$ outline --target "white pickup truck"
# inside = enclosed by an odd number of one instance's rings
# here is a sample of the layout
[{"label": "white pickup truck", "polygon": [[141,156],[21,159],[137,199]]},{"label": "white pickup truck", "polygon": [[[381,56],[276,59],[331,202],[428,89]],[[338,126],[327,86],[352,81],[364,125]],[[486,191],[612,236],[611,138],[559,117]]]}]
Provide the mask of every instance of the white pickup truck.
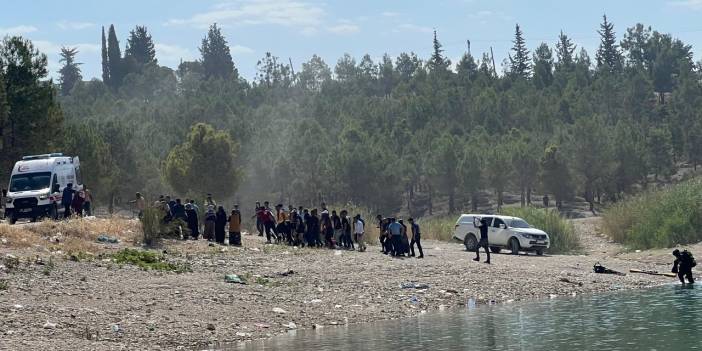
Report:
[{"label": "white pickup truck", "polygon": [[474,251],[480,238],[480,229],[474,225],[476,218],[482,218],[487,219],[489,224],[488,233],[488,241],[490,249],[493,253],[498,253],[504,248],[510,250],[512,254],[517,254],[521,251],[527,251],[536,252],[537,255],[543,255],[544,251],[550,247],[550,239],[547,233],[541,230],[531,227],[525,220],[515,217],[495,215],[469,214],[462,214],[456,222],[453,238],[462,242],[468,251]]}]

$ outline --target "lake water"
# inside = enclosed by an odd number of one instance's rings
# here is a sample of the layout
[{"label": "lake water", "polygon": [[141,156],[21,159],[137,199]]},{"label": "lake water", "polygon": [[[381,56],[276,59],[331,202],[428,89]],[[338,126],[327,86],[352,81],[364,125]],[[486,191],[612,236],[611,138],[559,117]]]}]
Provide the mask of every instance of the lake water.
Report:
[{"label": "lake water", "polygon": [[429,313],[413,318],[368,324],[300,331],[262,341],[231,346],[224,350],[334,350],[338,351],[355,350],[557,350],[702,350],[702,286],[668,285],[651,289],[593,295],[478,307],[457,311]]}]

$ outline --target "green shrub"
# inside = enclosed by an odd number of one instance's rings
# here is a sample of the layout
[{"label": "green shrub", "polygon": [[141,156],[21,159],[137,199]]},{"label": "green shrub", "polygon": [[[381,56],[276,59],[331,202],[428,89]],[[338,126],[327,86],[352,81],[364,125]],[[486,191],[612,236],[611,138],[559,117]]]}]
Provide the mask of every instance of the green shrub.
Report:
[{"label": "green shrub", "polygon": [[604,227],[606,232],[612,240],[629,246],[636,249],[662,248],[702,241],[702,179],[698,178],[675,185],[668,186],[658,189],[652,189],[610,207],[606,212],[604,218]]},{"label": "green shrub", "polygon": [[[442,216],[438,217],[434,217],[423,219],[417,219],[417,224],[420,225],[420,230],[422,234],[422,239],[429,239],[445,241],[451,241],[453,236],[453,232],[455,228],[455,224],[458,217],[456,216]],[[407,234],[411,236],[411,232]]]},{"label": "green shrub", "polygon": [[148,246],[154,246],[161,238],[180,238],[180,233],[176,225],[163,223],[163,211],[158,208],[149,207],[144,210],[140,222],[142,226],[143,238],[143,243]]},{"label": "green shrub", "polygon": [[163,256],[153,251],[126,248],[113,255],[114,261],[119,264],[129,264],[137,266],[145,270],[174,271],[174,272],[181,273],[191,271],[190,267],[185,264],[178,264],[167,262]]},{"label": "green shrub", "polygon": [[518,217],[524,219],[533,227],[543,230],[549,235],[550,243],[549,253],[565,253],[577,251],[580,247],[579,239],[575,232],[573,223],[561,216],[557,210],[541,209],[530,207],[509,207],[502,210],[503,215]]}]

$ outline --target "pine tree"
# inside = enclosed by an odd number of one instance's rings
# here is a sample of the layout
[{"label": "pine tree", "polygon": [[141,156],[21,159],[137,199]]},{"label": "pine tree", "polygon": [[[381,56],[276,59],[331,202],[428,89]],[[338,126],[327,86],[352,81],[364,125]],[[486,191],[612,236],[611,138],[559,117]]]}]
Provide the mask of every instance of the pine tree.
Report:
[{"label": "pine tree", "polygon": [[613,23],[608,21],[606,15],[603,15],[603,22],[600,26],[600,30],[598,32],[600,36],[600,44],[596,56],[598,69],[605,70],[612,72],[621,70],[622,58],[616,40],[616,36]]},{"label": "pine tree", "polygon": [[63,63],[63,67],[59,71],[60,76],[59,78],[61,89],[61,93],[64,95],[69,95],[75,84],[82,80],[82,76],[80,68],[81,63],[75,62],[75,57],[78,52],[77,48],[71,48],[61,47],[60,62]]},{"label": "pine tree", "polygon": [[574,62],[574,53],[576,49],[576,45],[574,45],[569,37],[561,31],[559,35],[557,44],[556,45],[556,54],[558,61],[556,64],[556,70],[568,70],[573,66]]},{"label": "pine tree", "polygon": [[446,70],[450,65],[450,60],[449,60],[443,56],[443,51],[442,46],[437,37],[437,33],[434,29],[433,40],[433,52],[431,57],[428,63],[430,70],[435,71],[442,70]]},{"label": "pine tree", "polygon": [[224,78],[237,77],[238,75],[234,65],[228,44],[220,29],[215,22],[210,28],[205,38],[203,38],[201,47],[199,48],[202,58],[205,74],[208,77]]},{"label": "pine tree", "polygon": [[108,41],[107,50],[108,64],[110,75],[110,86],[115,89],[120,87],[124,76],[123,63],[120,46],[115,31],[114,25],[110,25],[108,33]]},{"label": "pine tree", "polygon": [[101,36],[102,42],[101,50],[102,64],[102,77],[103,81],[106,85],[110,85],[110,76],[108,56],[107,43],[105,35],[104,26],[102,28],[102,38]]},{"label": "pine tree", "polygon": [[529,56],[529,52],[526,46],[520,26],[517,24],[515,28],[515,38],[513,42],[514,44],[512,50],[514,54],[509,56],[510,66],[510,73],[514,76],[528,79],[530,75],[531,65]]},{"label": "pine tree", "polygon": [[134,30],[130,31],[130,35],[127,41],[127,45],[125,51],[125,58],[131,58],[136,64],[141,66],[151,64],[156,64],[157,62],[154,43],[150,34],[145,26],[136,26]]},{"label": "pine tree", "polygon": [[534,84],[539,90],[550,86],[553,81],[553,61],[552,52],[546,43],[542,43],[536,50],[534,54],[534,73],[533,80]]}]

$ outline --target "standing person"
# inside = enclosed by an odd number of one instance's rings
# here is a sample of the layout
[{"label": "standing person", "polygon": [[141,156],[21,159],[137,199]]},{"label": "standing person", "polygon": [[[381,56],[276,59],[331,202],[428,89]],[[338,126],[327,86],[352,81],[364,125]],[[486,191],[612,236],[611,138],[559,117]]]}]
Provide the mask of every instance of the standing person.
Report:
[{"label": "standing person", "polygon": [[307,235],[306,242],[307,240],[307,245],[311,247],[318,246],[320,231],[320,223],[319,218],[317,214],[317,209],[313,209],[308,216],[308,220],[306,224],[307,230]]},{"label": "standing person", "polygon": [[205,203],[204,201],[205,206],[212,206],[215,208],[217,208],[217,203],[213,200],[212,196],[213,195],[208,193],[206,198]]},{"label": "standing person", "polygon": [[301,243],[301,239],[300,235],[305,231],[300,230],[301,219],[296,209],[292,208],[290,212],[290,228],[292,236],[292,245],[297,246]]},{"label": "standing person", "polygon": [[422,248],[421,243],[421,234],[419,225],[415,222],[413,218],[409,218],[409,222],[411,227],[412,239],[410,245],[410,256],[415,257],[414,245],[416,243],[419,253],[418,260],[424,257]]},{"label": "standing person", "polygon": [[676,259],[675,259],[673,267],[672,272],[678,274],[678,277],[682,284],[685,284],[685,278],[691,285],[695,282],[692,273],[692,268],[696,266],[696,262],[693,256],[689,251],[685,250],[681,252],[677,249],[672,252]]},{"label": "standing person", "polygon": [[175,205],[171,208],[171,212],[174,219],[179,220],[186,222],[187,220],[187,216],[185,211],[185,207],[182,202],[180,198],[179,198],[175,200]]},{"label": "standing person", "polygon": [[387,231],[389,232],[390,236],[390,243],[388,244],[390,247],[390,253],[395,257],[400,257],[400,250],[402,231],[402,225],[397,222],[395,218],[390,218],[390,223],[387,227]]},{"label": "standing person", "polygon": [[257,235],[262,237],[264,228],[263,225],[263,221],[261,220],[260,213],[258,212],[262,211],[261,207],[260,202],[255,202],[255,207],[254,216],[250,217],[253,219],[254,217],[256,220],[256,228],[259,234]]},{"label": "standing person", "polygon": [[345,249],[350,250],[355,250],[355,247],[351,235],[352,230],[351,226],[351,222],[348,216],[348,211],[342,209],[341,213],[342,236],[342,241]]},{"label": "standing person", "polygon": [[490,264],[490,256],[488,236],[488,229],[490,224],[488,218],[480,218],[476,217],[474,220],[474,226],[479,227],[481,236],[480,240],[477,245],[475,250],[476,256],[473,260],[479,262],[480,260],[480,256],[479,251],[482,246],[487,256],[485,263]]},{"label": "standing person", "polygon": [[409,243],[407,226],[404,223],[403,219],[401,219],[397,222],[402,226],[402,233],[400,239],[401,239],[400,248],[400,252],[403,257],[405,254],[409,255]]},{"label": "standing person", "polygon": [[338,214],[333,209],[331,217],[334,233],[333,239],[336,246],[339,247],[341,246],[341,241],[342,231],[341,220]]},{"label": "standing person", "polygon": [[304,209],[302,212],[302,216],[301,218],[303,225],[301,225],[301,229],[303,230],[303,239],[300,246],[304,247],[305,245],[309,246],[312,245],[308,242],[309,236],[308,232],[309,230],[309,225],[311,221],[311,216],[308,209]]},{"label": "standing person", "polygon": [[216,214],[215,223],[215,241],[219,244],[224,244],[225,236],[225,229],[227,221],[227,216],[225,211],[222,206],[218,206]]},{"label": "standing person", "polygon": [[354,219],[354,231],[357,243],[358,243],[358,252],[363,252],[367,249],[364,242],[364,238],[365,230],[364,232],[365,224],[360,214],[357,214]]},{"label": "standing person", "polygon": [[389,218],[384,218],[379,213],[376,218],[378,222],[379,235],[379,239],[381,246],[381,253],[387,254],[390,252],[388,238],[387,228],[391,222]]},{"label": "standing person", "polygon": [[275,218],[271,212],[271,211],[267,210],[265,206],[261,206],[259,213],[259,218],[261,219],[266,237],[267,243],[270,244],[272,243],[271,239],[273,235],[275,238]]},{"label": "standing person", "polygon": [[92,194],[90,190],[86,188],[83,192],[84,192],[84,200],[83,209],[85,213],[86,216],[92,216],[92,204],[93,198]]},{"label": "standing person", "polygon": [[145,208],[146,204],[146,202],[144,198],[141,193],[137,192],[134,200],[130,201],[130,203],[134,203],[135,207],[137,211],[137,216],[140,220],[143,216],[143,212]]},{"label": "standing person", "polygon": [[231,212],[231,214],[228,219],[229,225],[229,245],[236,246],[241,246],[241,214],[237,204],[235,204],[234,208]]},{"label": "standing person", "polygon": [[215,233],[216,213],[213,206],[208,206],[208,209],[205,215],[205,224],[203,238],[209,241],[214,240]]},{"label": "standing person", "polygon": [[175,218],[174,214],[174,210],[176,206],[177,202],[177,201],[172,199],[171,196],[167,195],[166,198],[167,203],[169,208],[169,213],[170,211],[171,218]]},{"label": "standing person", "polygon": [[72,183],[68,183],[64,189],[62,193],[62,196],[61,203],[64,208],[64,218],[69,218],[71,215],[71,206],[72,204],[75,191],[72,187]]},{"label": "standing person", "polygon": [[333,242],[334,231],[332,222],[331,217],[327,215],[328,216],[322,216],[322,232],[324,236],[325,246],[326,246],[330,249],[334,249],[334,240]]},{"label": "standing person", "polygon": [[77,216],[82,217],[83,215],[83,207],[85,199],[84,200],[85,194],[81,191],[79,192],[73,196],[72,204],[72,208],[74,212]]},{"label": "standing person", "polygon": [[195,211],[199,213],[199,207],[196,203],[194,199],[190,199],[189,203]]},{"label": "standing person", "polygon": [[[185,205],[185,209],[187,218],[187,226],[190,232],[190,235],[193,240],[197,240],[199,236],[199,220],[197,212],[192,205],[189,203]],[[185,234],[184,237],[185,240]]]},{"label": "standing person", "polygon": [[286,222],[289,220],[288,215],[285,210],[282,204],[278,204],[275,206],[276,212],[276,232],[279,237],[277,238],[278,242],[283,240],[287,240],[286,226]]},{"label": "standing person", "polygon": [[549,208],[549,202],[550,200],[548,195],[546,195],[548,194],[544,195],[542,201],[543,201],[543,205],[545,208]]}]

